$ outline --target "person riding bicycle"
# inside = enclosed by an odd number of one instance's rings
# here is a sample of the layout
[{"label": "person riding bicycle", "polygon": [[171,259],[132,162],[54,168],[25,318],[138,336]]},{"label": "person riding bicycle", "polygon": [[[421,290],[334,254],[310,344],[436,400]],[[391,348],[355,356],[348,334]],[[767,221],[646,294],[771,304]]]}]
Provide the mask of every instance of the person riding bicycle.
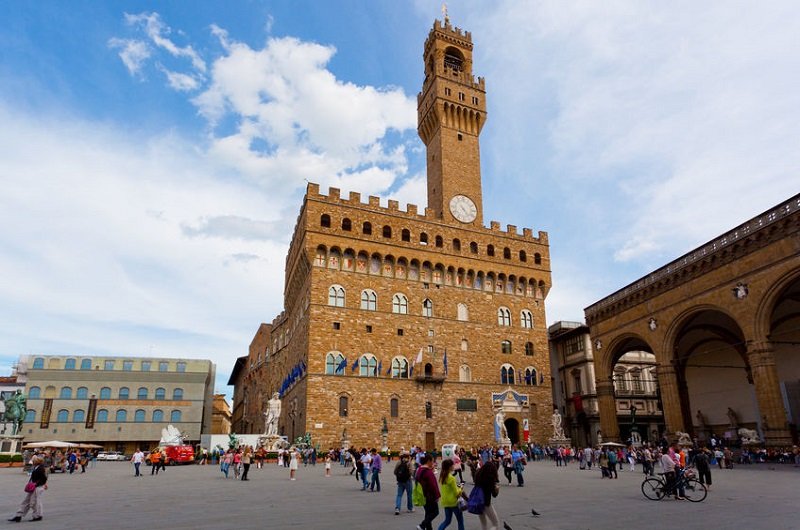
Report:
[{"label": "person riding bicycle", "polygon": [[664,470],[666,485],[665,494],[674,493],[675,500],[685,500],[685,493],[682,485],[679,479],[679,474],[681,470],[680,465],[680,458],[676,452],[677,444],[672,442],[668,451],[664,453],[661,458],[661,463]]}]

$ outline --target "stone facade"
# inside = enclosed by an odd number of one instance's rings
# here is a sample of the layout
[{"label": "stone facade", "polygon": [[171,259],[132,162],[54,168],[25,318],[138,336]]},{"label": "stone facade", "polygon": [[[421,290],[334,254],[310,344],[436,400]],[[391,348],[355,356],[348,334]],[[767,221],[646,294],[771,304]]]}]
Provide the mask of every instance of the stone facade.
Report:
[{"label": "stone facade", "polygon": [[[596,445],[602,441],[599,407],[595,384],[593,348],[588,326],[581,323],[559,321],[548,327],[550,345],[551,365],[554,377],[553,386],[553,399],[563,416],[567,435],[578,445]],[[630,437],[631,423],[631,406],[636,407],[636,429],[643,441],[657,441],[664,427],[656,371],[655,357],[648,352],[630,351],[621,356],[614,367],[614,384],[617,418],[620,429],[620,438],[627,441]]]},{"label": "stone facade", "polygon": [[57,440],[73,442],[88,442],[102,445],[107,449],[130,453],[138,446],[144,448],[157,444],[161,437],[161,429],[171,423],[186,435],[187,441],[200,441],[200,434],[211,431],[212,408],[215,366],[208,360],[185,359],[66,356],[23,356],[19,362],[17,370],[27,375],[28,414],[22,432],[26,442]]},{"label": "stone facade", "polygon": [[261,324],[248,357],[238,361],[230,380],[234,385],[234,426],[251,433],[263,432],[265,402],[274,391],[283,394],[279,432],[292,438],[307,432],[324,447],[340,445],[345,438],[357,446],[380,446],[384,435],[390,448],[417,444],[431,449],[447,442],[473,445],[493,441],[495,412],[503,407],[511,440],[523,439],[523,425],[528,423],[531,439],[542,441],[548,436],[552,404],[544,302],[551,284],[548,234],[508,225],[504,231],[496,220],[483,227],[478,137],[485,115],[485,81],[471,77],[471,34],[436,21],[425,45],[426,80],[419,98],[420,134],[428,150],[429,207],[422,210],[411,204],[402,210],[396,200],[382,205],[378,197],[369,197],[365,203],[357,192],[343,198],[336,187],[323,194],[317,185],[309,183],[287,257],[284,310],[271,324]]},{"label": "stone facade", "polygon": [[226,399],[225,394],[215,394],[213,400],[213,408],[211,434],[229,434],[231,431],[231,412],[230,407]]},{"label": "stone facade", "polygon": [[766,445],[783,446],[797,440],[797,426],[800,421],[800,239],[800,195],[797,195],[588,307],[585,312],[594,345],[596,382],[602,429],[610,440],[619,437],[612,376],[615,362],[628,351],[648,351],[656,356],[658,377],[668,434],[684,431],[701,440],[713,434],[736,441],[738,428],[756,429]]}]

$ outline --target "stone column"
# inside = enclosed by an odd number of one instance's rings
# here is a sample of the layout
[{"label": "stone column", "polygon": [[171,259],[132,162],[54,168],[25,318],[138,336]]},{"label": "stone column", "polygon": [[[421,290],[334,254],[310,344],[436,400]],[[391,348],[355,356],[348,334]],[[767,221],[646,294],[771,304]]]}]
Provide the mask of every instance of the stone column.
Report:
[{"label": "stone column", "polygon": [[766,446],[790,446],[792,443],[782,399],[774,356],[774,348],[770,341],[764,340],[747,341],[747,355],[754,383]]},{"label": "stone column", "polygon": [[657,369],[657,373],[666,430],[665,434],[669,440],[678,431],[686,432],[685,424],[682,410],[680,393],[677,375],[675,367],[670,364],[658,364]]},{"label": "stone column", "polygon": [[602,434],[604,442],[611,441],[619,442],[619,428],[617,420],[617,416],[616,405],[613,382],[609,379],[605,380],[596,380],[596,389]]}]

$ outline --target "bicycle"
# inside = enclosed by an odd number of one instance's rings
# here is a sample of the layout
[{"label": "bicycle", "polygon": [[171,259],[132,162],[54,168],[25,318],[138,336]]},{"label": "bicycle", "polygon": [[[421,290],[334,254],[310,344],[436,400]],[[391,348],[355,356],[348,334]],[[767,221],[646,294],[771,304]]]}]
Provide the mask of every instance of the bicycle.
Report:
[{"label": "bicycle", "polygon": [[691,502],[701,502],[707,497],[707,489],[705,485],[699,482],[696,478],[693,470],[689,469],[678,471],[678,477],[674,484],[668,485],[665,478],[664,473],[658,473],[660,478],[649,477],[644,480],[641,486],[642,493],[646,498],[656,501],[660,500],[667,496],[673,494],[675,490],[682,486],[684,490],[684,497]]}]

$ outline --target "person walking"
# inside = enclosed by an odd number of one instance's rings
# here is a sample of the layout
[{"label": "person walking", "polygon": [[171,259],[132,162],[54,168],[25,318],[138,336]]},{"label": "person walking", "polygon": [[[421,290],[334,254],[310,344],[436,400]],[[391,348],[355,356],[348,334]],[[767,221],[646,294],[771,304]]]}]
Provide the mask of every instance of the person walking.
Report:
[{"label": "person walking", "polygon": [[151,471],[151,476],[158,473],[160,468],[161,458],[161,452],[157,449],[152,451],[150,455]]},{"label": "person walking", "polygon": [[708,448],[704,446],[694,457],[694,463],[697,469],[699,482],[706,485],[706,488],[710,491],[712,483],[710,467],[710,452]]},{"label": "person walking", "polygon": [[29,481],[25,488],[26,495],[15,515],[8,520],[12,522],[21,522],[22,518],[27,514],[29,510],[32,511],[32,521],[39,521],[43,519],[42,500],[43,491],[47,489],[47,477],[41,456],[37,455],[32,458],[33,466]]},{"label": "person walking", "polygon": [[289,458],[290,480],[295,482],[296,478],[296,473],[299,466],[299,454],[296,448],[292,447],[289,453]]},{"label": "person walking", "polygon": [[220,461],[221,470],[224,474],[226,479],[229,478],[229,473],[230,467],[233,461],[233,457],[232,450],[228,450],[225,454],[221,456]]},{"label": "person walking", "polygon": [[635,466],[637,458],[637,453],[636,449],[632,446],[627,448],[627,458],[630,466],[629,471],[634,472],[635,470]]},{"label": "person walking", "polygon": [[141,464],[144,460],[144,455],[140,448],[137,448],[136,452],[133,455],[131,460],[134,466],[135,470],[135,477],[141,477],[140,468]]},{"label": "person walking", "polygon": [[330,452],[325,458],[325,477],[327,478],[331,477],[331,464],[334,455]]},{"label": "person walking", "polygon": [[484,509],[479,516],[482,530],[498,530],[499,524],[497,513],[491,503],[492,498],[499,494],[499,481],[497,464],[495,460],[489,459],[478,471],[475,478],[475,487],[482,489],[484,500]]},{"label": "person walking", "polygon": [[241,479],[243,481],[249,480],[248,475],[249,469],[251,465],[252,455],[252,450],[250,445],[245,448],[241,458],[241,462],[243,467],[243,471]]},{"label": "person walking", "polygon": [[525,467],[527,463],[526,461],[524,452],[514,445],[511,454],[513,468],[518,482],[517,487],[524,487],[524,479],[523,474]]},{"label": "person walking", "polygon": [[425,500],[424,511],[425,515],[423,521],[417,526],[418,530],[433,530],[432,522],[439,514],[438,502],[440,497],[440,490],[433,470],[434,464],[432,456],[427,454],[420,459],[420,466],[416,473],[415,479],[421,486]]},{"label": "person walking", "polygon": [[241,451],[237,449],[233,453],[233,462],[234,480],[238,479],[240,475],[241,469]]},{"label": "person walking", "polygon": [[605,478],[607,476],[610,478],[612,478],[610,474],[609,467],[609,460],[608,453],[602,449],[599,454],[598,460],[598,464],[601,470],[601,478]]},{"label": "person walking", "polygon": [[[617,453],[612,449],[614,448],[609,448],[607,452],[608,462],[608,466],[609,478],[618,479],[617,466]],[[611,476],[613,472],[613,477]]]},{"label": "person walking", "polygon": [[375,448],[371,448],[371,461],[370,465],[371,469],[371,475],[370,492],[375,491],[380,492],[380,474],[382,470],[382,458]]},{"label": "person walking", "polygon": [[395,515],[399,515],[401,507],[403,493],[406,493],[407,507],[408,513],[413,513],[412,494],[412,486],[410,462],[409,461],[410,455],[406,452],[400,454],[400,461],[395,465],[394,473],[397,483],[397,488],[395,508]]},{"label": "person walking", "polygon": [[453,474],[455,477],[456,473],[459,477],[458,483],[463,486],[464,482],[462,470],[463,468],[462,458],[460,454],[462,450],[460,450],[454,454],[452,459],[453,461]]},{"label": "person walking", "polygon": [[366,491],[369,484],[369,477],[370,469],[371,457],[366,448],[361,448],[361,455],[359,460],[361,464],[361,470],[360,468],[362,482],[362,486],[361,490]]},{"label": "person walking", "polygon": [[457,522],[458,530],[464,530],[464,525],[463,514],[461,510],[458,506],[458,500],[462,493],[462,489],[457,485],[455,477],[452,472],[455,463],[450,459],[444,459],[441,464],[439,484],[441,495],[441,504],[445,512],[445,520],[439,525],[438,530],[443,530],[449,526],[454,515]]}]

